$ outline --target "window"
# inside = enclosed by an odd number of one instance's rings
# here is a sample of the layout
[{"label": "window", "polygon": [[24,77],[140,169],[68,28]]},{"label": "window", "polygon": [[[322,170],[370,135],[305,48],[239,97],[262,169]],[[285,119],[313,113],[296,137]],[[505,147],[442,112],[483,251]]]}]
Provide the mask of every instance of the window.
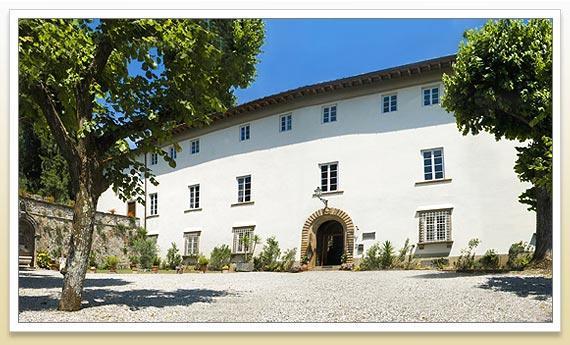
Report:
[{"label": "window", "polygon": [[245,141],[250,139],[250,126],[248,123],[247,125],[241,126],[240,129],[240,141]]},{"label": "window", "polygon": [[439,148],[437,149],[423,150],[422,152],[424,171],[424,180],[443,179],[444,177],[444,161],[443,148]]},{"label": "window", "polygon": [[364,253],[364,244],[358,244],[357,247],[357,255],[363,255]]},{"label": "window", "polygon": [[191,150],[190,149],[191,154],[195,154],[199,153],[200,149],[200,143],[199,139],[195,139],[190,142]]},{"label": "window", "polygon": [[428,88],[424,88],[422,89],[423,97],[423,105],[426,106],[437,104],[439,104],[439,87],[430,87]]},{"label": "window", "polygon": [[385,113],[397,111],[397,95],[393,94],[395,95],[388,95],[382,96],[382,112]]},{"label": "window", "polygon": [[127,216],[130,217],[136,217],[136,202],[134,201],[129,201],[127,204]]},{"label": "window", "polygon": [[154,244],[157,244],[158,239],[158,235],[157,234],[153,234],[151,235],[147,235],[147,239],[148,239],[152,240]]},{"label": "window", "polygon": [[322,120],[323,123],[336,122],[337,120],[337,109],[336,105],[330,105],[332,106],[327,106],[323,107]]},{"label": "window", "polygon": [[156,165],[158,162],[158,154],[156,153],[151,153],[151,163],[149,164],[154,165]]},{"label": "window", "polygon": [[433,210],[420,212],[420,221],[419,225],[420,239],[420,243],[426,242],[449,241],[451,240],[451,209],[444,209],[442,210]]},{"label": "window", "polygon": [[251,176],[249,175],[247,176],[239,177],[237,178],[238,186],[238,203],[247,202],[251,201]]},{"label": "window", "polygon": [[363,233],[362,235],[362,239],[365,240],[375,240],[375,232],[369,232],[367,233]]},{"label": "window", "polygon": [[189,186],[190,197],[190,201],[189,208],[192,209],[198,209],[200,206],[200,185],[198,184],[196,185]]},{"label": "window", "polygon": [[176,159],[177,154],[176,150],[174,146],[172,146],[169,151],[169,155],[171,159]]},{"label": "window", "polygon": [[158,213],[158,207],[157,209],[158,203],[158,198],[157,193],[153,193],[149,195],[150,199],[150,214],[151,216],[159,214]]},{"label": "window", "polygon": [[198,255],[199,253],[199,243],[200,231],[196,231],[194,232],[188,232],[184,233],[184,255],[189,256]]},{"label": "window", "polygon": [[250,245],[254,230],[253,227],[242,227],[238,228],[234,228],[233,231],[234,235],[233,240],[233,254],[240,254],[251,253]]},{"label": "window", "polygon": [[280,132],[290,131],[292,128],[292,116],[291,114],[288,114],[280,116]]},{"label": "window", "polygon": [[337,162],[333,163],[320,164],[321,176],[321,190],[324,192],[332,191],[336,191],[338,186],[338,163]]}]

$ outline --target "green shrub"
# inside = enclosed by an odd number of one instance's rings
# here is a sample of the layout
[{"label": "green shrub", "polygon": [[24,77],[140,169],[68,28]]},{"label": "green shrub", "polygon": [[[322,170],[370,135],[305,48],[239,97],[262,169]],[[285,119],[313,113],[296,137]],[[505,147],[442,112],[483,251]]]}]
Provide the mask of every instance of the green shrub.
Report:
[{"label": "green shrub", "polygon": [[295,262],[296,252],[296,248],[286,250],[283,255],[281,261],[281,269],[282,271],[287,272],[291,270]]},{"label": "green shrub", "polygon": [[146,238],[146,234],[144,237],[138,237],[133,240],[132,245],[132,249],[133,255],[139,256],[138,257],[141,268],[149,269],[153,266],[153,262],[157,254],[157,248],[155,242],[151,239]]},{"label": "green shrub", "polygon": [[160,266],[162,261],[160,257],[157,255],[155,255],[152,260],[152,266]]},{"label": "green shrub", "polygon": [[281,250],[280,250],[278,242],[273,235],[267,239],[265,244],[259,256],[260,260],[261,269],[265,271],[276,271],[279,267],[279,259],[281,254]]},{"label": "green shrub", "polygon": [[445,258],[438,258],[432,260],[432,265],[436,268],[440,270],[442,270],[446,268],[449,264],[449,260]]},{"label": "green shrub", "polygon": [[213,249],[210,255],[210,259],[209,268],[212,270],[222,270],[224,266],[228,266],[230,264],[231,256],[231,250],[228,245],[224,244],[216,247]]},{"label": "green shrub", "polygon": [[140,260],[138,256],[136,255],[132,255],[129,257],[130,265],[133,266],[138,266],[140,264]]},{"label": "green shrub", "polygon": [[395,260],[394,249],[390,241],[386,240],[383,244],[381,251],[380,258],[380,267],[383,269],[387,269],[392,268],[393,265]]},{"label": "green shrub", "polygon": [[37,260],[36,258],[37,264],[40,268],[48,269],[50,268],[50,264],[52,260],[52,259],[49,254],[45,251],[39,251],[37,255]]},{"label": "green shrub", "polygon": [[119,261],[118,257],[114,256],[107,256],[105,259],[105,268],[108,269],[116,269],[119,262]]},{"label": "green shrub", "polygon": [[462,271],[469,270],[475,268],[475,249],[480,243],[479,239],[471,239],[468,243],[468,248],[461,249],[460,255],[455,263],[455,267],[457,271]]},{"label": "green shrub", "polygon": [[374,243],[366,252],[365,256],[361,259],[359,267],[360,267],[360,270],[376,270],[380,269],[381,265],[381,260],[382,250],[378,243]]},{"label": "green shrub", "polygon": [[508,255],[507,267],[512,270],[523,270],[530,262],[532,258],[533,252],[530,245],[524,242],[520,241],[512,244],[509,250]]},{"label": "green shrub", "polygon": [[198,265],[202,266],[210,264],[209,263],[209,262],[208,258],[203,255],[200,255],[198,259]]},{"label": "green shrub", "polygon": [[479,264],[481,268],[486,269],[498,269],[499,267],[499,257],[496,253],[494,249],[490,249],[485,252],[485,253],[479,260]]},{"label": "green shrub", "polygon": [[171,248],[168,249],[166,258],[167,266],[171,269],[177,269],[175,268],[181,264],[182,258],[179,252],[179,250],[174,242],[171,243]]},{"label": "green shrub", "polygon": [[262,263],[261,258],[258,256],[253,258],[254,270],[257,271],[262,271],[263,266]]}]

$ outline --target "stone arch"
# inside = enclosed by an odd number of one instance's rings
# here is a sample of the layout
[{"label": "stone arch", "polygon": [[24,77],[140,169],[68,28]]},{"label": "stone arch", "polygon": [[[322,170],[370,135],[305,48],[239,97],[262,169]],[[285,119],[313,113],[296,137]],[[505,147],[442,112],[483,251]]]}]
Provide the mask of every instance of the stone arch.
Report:
[{"label": "stone arch", "polygon": [[[355,227],[349,215],[344,211],[340,209],[327,207],[316,211],[308,217],[304,224],[302,229],[301,248],[301,259],[305,256],[311,256],[311,251],[315,251],[316,247],[316,233],[320,225],[329,220],[335,220],[342,225],[344,234],[344,251],[347,256],[347,262],[351,263],[353,261],[354,241],[354,235]],[[309,267],[314,267],[316,262],[316,255],[313,254],[309,262]]]},{"label": "stone arch", "polygon": [[18,222],[18,246],[19,264],[32,267],[35,267],[36,259],[36,250],[37,228],[38,228],[37,223],[28,213],[21,213]]}]

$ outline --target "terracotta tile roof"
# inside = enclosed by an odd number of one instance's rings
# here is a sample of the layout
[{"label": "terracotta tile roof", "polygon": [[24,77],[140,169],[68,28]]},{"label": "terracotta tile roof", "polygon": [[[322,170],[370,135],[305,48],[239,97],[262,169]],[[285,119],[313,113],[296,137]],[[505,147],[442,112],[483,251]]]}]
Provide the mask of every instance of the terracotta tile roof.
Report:
[{"label": "terracotta tile roof", "polygon": [[[397,78],[417,75],[434,70],[440,70],[444,68],[450,68],[455,59],[455,54],[436,58],[389,68],[357,75],[300,87],[275,94],[258,99],[233,107],[224,112],[217,113],[212,115],[212,123],[223,119],[250,112],[259,110],[268,106],[279,104],[284,104],[297,99],[332,92],[336,90],[383,82]],[[178,134],[182,133],[190,128],[185,124],[181,124],[173,130],[173,134]]]}]

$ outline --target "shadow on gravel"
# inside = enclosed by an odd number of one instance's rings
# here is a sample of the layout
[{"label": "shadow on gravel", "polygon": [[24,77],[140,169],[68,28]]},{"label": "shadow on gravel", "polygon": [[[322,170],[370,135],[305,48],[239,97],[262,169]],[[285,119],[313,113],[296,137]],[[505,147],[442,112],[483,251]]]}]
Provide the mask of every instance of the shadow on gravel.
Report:
[{"label": "shadow on gravel", "polygon": [[[20,272],[19,278],[18,280],[19,288],[34,289],[41,289],[62,288],[63,284],[63,276],[57,277],[24,273]],[[88,277],[85,281],[85,287],[96,287],[119,286],[130,284],[129,282],[119,278],[92,278]]]},{"label": "shadow on gravel", "polygon": [[421,274],[413,276],[410,278],[425,279],[447,279],[451,278],[470,277],[483,275],[487,275],[490,273],[463,273],[451,272],[441,271],[443,272],[431,273]]},{"label": "shadow on gravel", "polygon": [[534,299],[539,300],[545,300],[549,297],[552,297],[552,278],[540,277],[516,277],[507,276],[503,277],[490,277],[486,283],[479,286],[481,288],[485,289],[515,293],[517,296],[522,297],[534,296]]},{"label": "shadow on gravel", "polygon": [[[105,305],[124,305],[133,311],[148,307],[155,307],[160,308],[174,306],[186,306],[195,303],[212,303],[215,297],[222,297],[231,295],[225,291],[221,291],[205,289],[180,289],[173,291],[166,291],[151,289],[144,289],[124,291],[117,291],[105,289],[86,289],[84,292],[82,309],[83,308]],[[56,310],[58,302],[56,296],[19,296],[19,312],[27,311]]]}]

